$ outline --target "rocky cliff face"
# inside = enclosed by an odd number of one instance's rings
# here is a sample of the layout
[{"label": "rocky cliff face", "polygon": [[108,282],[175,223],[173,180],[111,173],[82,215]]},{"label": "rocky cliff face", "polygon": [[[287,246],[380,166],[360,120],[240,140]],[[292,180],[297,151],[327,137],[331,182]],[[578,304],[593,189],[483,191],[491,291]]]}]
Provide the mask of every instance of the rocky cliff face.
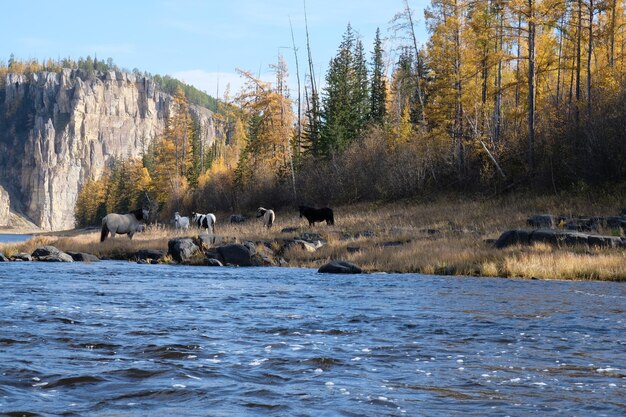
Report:
[{"label": "rocky cliff face", "polygon": [[[172,97],[160,91],[151,79],[120,72],[101,73],[88,79],[77,70],[64,70],[59,73],[42,73],[26,75],[8,74],[4,89],[0,89],[0,184],[10,193],[12,203],[44,230],[61,230],[74,228],[74,209],[79,191],[87,179],[100,177],[109,159],[113,157],[138,157],[163,130],[173,104]],[[203,139],[208,145],[224,133],[210,111],[193,105],[190,113],[201,125]]]},{"label": "rocky cliff face", "polygon": [[5,191],[3,187],[0,186],[0,227],[4,226],[8,226],[9,224],[10,203],[9,194]]}]

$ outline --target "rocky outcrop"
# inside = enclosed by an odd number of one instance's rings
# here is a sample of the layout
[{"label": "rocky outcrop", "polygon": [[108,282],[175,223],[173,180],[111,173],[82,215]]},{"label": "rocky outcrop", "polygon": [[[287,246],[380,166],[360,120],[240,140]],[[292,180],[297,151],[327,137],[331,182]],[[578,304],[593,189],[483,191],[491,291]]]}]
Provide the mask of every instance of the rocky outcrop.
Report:
[{"label": "rocky outcrop", "polygon": [[[23,212],[37,225],[51,231],[74,228],[74,208],[79,190],[88,178],[99,178],[110,159],[116,157],[138,157],[162,131],[173,108],[173,97],[160,91],[152,79],[127,73],[117,72],[98,73],[88,77],[79,70],[65,69],[58,73],[46,72],[24,75],[8,74],[4,88],[0,88],[0,180],[14,200],[18,201]],[[204,108],[191,105],[191,113],[200,126],[202,139],[208,147],[217,136],[224,135],[223,129],[215,122],[212,112]]]},{"label": "rocky outcrop", "polygon": [[528,245],[536,243],[543,243],[555,246],[570,246],[585,245],[606,248],[626,248],[626,238],[622,238],[615,236],[605,236],[588,234],[574,231],[551,229],[539,229],[531,231],[523,230],[509,230],[504,232],[493,245],[500,249],[514,245]]},{"label": "rocky outcrop", "polygon": [[195,244],[191,238],[176,238],[168,241],[168,254],[176,261],[180,263],[185,262],[192,258],[199,251],[199,247]]},{"label": "rocky outcrop", "polygon": [[36,249],[31,255],[33,260],[41,261],[46,262],[73,262],[73,258],[69,255],[53,246],[43,246]]},{"label": "rocky outcrop", "polygon": [[0,227],[7,226],[9,225],[9,221],[10,219],[9,215],[10,211],[10,200],[9,195],[4,188],[0,186]]}]

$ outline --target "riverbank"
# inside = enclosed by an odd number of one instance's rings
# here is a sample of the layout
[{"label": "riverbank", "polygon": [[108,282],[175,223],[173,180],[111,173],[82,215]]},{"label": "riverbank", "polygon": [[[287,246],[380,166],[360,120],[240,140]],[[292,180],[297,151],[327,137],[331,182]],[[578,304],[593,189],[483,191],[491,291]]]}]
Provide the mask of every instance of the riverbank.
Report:
[{"label": "riverbank", "polygon": [[[495,248],[494,242],[505,230],[528,228],[528,217],[537,213],[572,216],[611,216],[623,209],[624,200],[619,197],[587,198],[561,196],[531,197],[518,195],[501,199],[481,201],[449,197],[427,202],[409,201],[385,204],[359,204],[335,208],[335,226],[319,223],[312,227],[294,211],[279,211],[273,229],[265,229],[255,218],[238,225],[223,224],[229,216],[219,214],[216,231],[217,239],[204,239],[205,249],[210,249],[211,243],[251,242],[269,263],[284,266],[317,268],[333,259],[341,259],[358,265],[366,272],[410,272],[427,274],[562,279],[626,281],[626,250],[622,248],[602,248],[586,245],[570,246],[556,246],[545,243],[529,245],[515,245],[500,249]],[[130,259],[142,248],[168,253],[168,240],[178,237],[197,237],[199,231],[177,232],[173,230],[148,227],[145,233],[135,235],[132,241],[123,236],[100,243],[98,230],[75,231],[36,237],[20,245],[0,245],[0,252],[7,254],[30,251],[41,245],[53,245],[64,251],[91,253],[101,258]],[[623,237],[623,230],[601,227],[595,233]],[[192,258],[191,263],[204,263],[204,256]],[[166,256],[159,262],[170,262],[172,257]]]}]

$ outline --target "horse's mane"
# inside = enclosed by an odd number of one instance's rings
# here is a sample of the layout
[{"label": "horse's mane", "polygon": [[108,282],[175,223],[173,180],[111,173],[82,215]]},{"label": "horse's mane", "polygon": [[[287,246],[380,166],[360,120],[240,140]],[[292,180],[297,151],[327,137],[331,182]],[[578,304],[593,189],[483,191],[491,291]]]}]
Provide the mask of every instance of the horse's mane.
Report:
[{"label": "horse's mane", "polygon": [[144,220],[143,217],[143,209],[137,209],[133,211],[132,210],[130,214],[133,214],[136,218],[139,221]]}]

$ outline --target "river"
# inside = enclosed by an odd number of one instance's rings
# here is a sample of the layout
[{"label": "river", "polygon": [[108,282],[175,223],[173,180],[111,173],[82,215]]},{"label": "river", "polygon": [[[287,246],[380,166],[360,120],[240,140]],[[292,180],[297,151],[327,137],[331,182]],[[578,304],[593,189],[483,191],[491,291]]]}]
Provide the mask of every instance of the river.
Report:
[{"label": "river", "polygon": [[131,416],[162,415],[217,416],[624,416],[626,409],[626,289],[625,283],[545,281],[425,276],[412,274],[324,275],[308,269],[266,268],[214,268],[139,264],[109,261],[89,264],[5,263],[0,268],[0,415]]}]

